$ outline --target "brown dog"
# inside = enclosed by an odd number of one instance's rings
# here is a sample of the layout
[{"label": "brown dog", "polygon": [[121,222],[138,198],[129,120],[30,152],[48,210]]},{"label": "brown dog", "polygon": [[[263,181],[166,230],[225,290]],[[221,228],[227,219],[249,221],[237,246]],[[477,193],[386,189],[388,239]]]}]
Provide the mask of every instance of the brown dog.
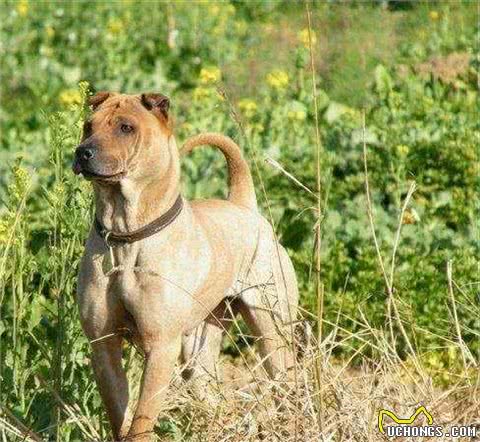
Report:
[{"label": "brown dog", "polygon": [[[228,163],[230,192],[227,201],[217,200],[185,201],[180,195],[180,157],[170,126],[168,98],[159,94],[125,95],[102,92],[91,98],[93,116],[85,123],[83,142],[77,147],[73,169],[92,182],[95,194],[96,220],[87,241],[78,281],[78,301],[83,329],[92,344],[92,362],[100,392],[108,413],[115,439],[134,441],[151,441],[153,427],[161,409],[162,399],[179,355],[188,366],[185,377],[209,376],[214,370],[227,317],[227,304],[231,299],[235,312],[241,312],[252,333],[258,337],[267,372],[273,376],[293,366],[294,358],[289,346],[292,324],[296,314],[298,295],[294,269],[284,249],[276,242],[270,225],[258,213],[251,175],[238,147],[231,139],[217,134],[203,134],[188,141],[184,148],[185,153],[202,144],[216,145],[223,153]],[[121,364],[124,330],[145,352],[145,364],[138,403],[131,424],[127,416],[128,394],[127,380]]]}]

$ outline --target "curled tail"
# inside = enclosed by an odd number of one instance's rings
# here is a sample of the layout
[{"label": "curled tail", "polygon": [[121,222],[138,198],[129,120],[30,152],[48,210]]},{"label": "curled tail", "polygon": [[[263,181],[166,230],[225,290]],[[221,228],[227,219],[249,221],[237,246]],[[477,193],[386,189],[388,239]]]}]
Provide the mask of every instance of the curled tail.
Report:
[{"label": "curled tail", "polygon": [[183,146],[181,150],[181,155],[186,155],[197,146],[204,145],[211,145],[216,147],[221,150],[227,162],[229,178],[228,182],[229,186],[229,193],[228,200],[233,203],[253,210],[257,210],[257,203],[251,174],[248,165],[243,157],[239,146],[230,138],[218,133],[203,133],[188,139]]}]

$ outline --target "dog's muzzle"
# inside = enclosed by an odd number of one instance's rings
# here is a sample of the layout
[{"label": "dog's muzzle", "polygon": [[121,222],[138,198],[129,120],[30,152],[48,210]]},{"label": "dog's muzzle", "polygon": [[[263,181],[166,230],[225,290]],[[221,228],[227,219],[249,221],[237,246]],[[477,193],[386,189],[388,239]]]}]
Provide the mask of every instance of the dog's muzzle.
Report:
[{"label": "dog's muzzle", "polygon": [[73,164],[72,168],[75,174],[79,174],[85,172],[93,172],[92,167],[93,160],[94,160],[97,153],[97,148],[91,143],[82,143],[77,147]]},{"label": "dog's muzzle", "polygon": [[76,150],[74,160],[72,165],[72,169],[75,174],[82,174],[85,178],[109,180],[120,178],[125,174],[122,172],[111,173],[110,170],[118,168],[105,167],[105,160],[100,157],[98,148],[95,143],[88,141],[79,145]]}]

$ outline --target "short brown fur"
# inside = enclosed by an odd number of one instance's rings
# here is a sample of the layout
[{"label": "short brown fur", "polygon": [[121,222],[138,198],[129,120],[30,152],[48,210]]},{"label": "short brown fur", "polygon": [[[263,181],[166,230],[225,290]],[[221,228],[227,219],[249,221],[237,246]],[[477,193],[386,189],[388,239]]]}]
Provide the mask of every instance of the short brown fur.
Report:
[{"label": "short brown fur", "polygon": [[[225,155],[229,171],[230,194],[228,200],[184,201],[184,207],[178,218],[165,229],[146,239],[112,248],[117,271],[108,272],[109,248],[92,227],[80,268],[77,297],[83,329],[92,344],[92,363],[101,395],[109,416],[115,440],[147,441],[152,439],[152,430],[162,406],[162,400],[178,357],[187,367],[183,375],[194,383],[210,379],[215,369],[227,316],[227,305],[231,299],[236,310],[242,314],[251,330],[258,337],[266,368],[271,376],[278,376],[293,365],[294,357],[288,344],[291,319],[295,319],[298,297],[294,268],[284,249],[276,243],[271,226],[257,211],[253,184],[249,169],[237,145],[230,139],[218,134],[203,134],[186,142],[185,153],[202,144],[216,145]],[[93,183],[97,217],[105,228],[121,232],[136,230],[162,215],[172,206],[180,191],[180,158],[170,126],[170,119],[164,98],[159,94],[145,105],[145,96],[104,93],[92,99],[94,112],[74,163],[75,172],[84,174]],[[128,415],[128,385],[121,363],[122,345],[125,328],[145,353],[145,365],[139,398],[132,420]]]}]

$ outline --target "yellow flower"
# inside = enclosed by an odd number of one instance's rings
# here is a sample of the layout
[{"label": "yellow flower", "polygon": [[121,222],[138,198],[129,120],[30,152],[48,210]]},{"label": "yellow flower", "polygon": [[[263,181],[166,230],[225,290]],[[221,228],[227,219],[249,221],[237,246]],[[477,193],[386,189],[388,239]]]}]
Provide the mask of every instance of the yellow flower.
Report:
[{"label": "yellow flower", "polygon": [[[298,33],[297,37],[299,41],[305,48],[309,48],[310,44],[309,43],[309,30],[307,29],[303,29]],[[316,35],[314,31],[311,31],[310,34],[312,46],[316,44],[317,40]]]},{"label": "yellow flower", "polygon": [[297,101],[293,101],[289,103],[287,112],[287,116],[290,120],[295,121],[297,121],[301,122],[306,120],[307,116],[307,111],[305,105],[302,103]]},{"label": "yellow flower", "polygon": [[216,4],[215,3],[211,5],[210,4],[209,11],[210,15],[215,16],[217,16],[218,15],[220,11],[220,7]]},{"label": "yellow flower", "polygon": [[200,77],[200,83],[205,85],[217,83],[221,78],[221,72],[219,68],[214,67],[211,67],[207,68],[202,68],[200,72],[199,79]]},{"label": "yellow flower", "polygon": [[301,110],[298,110],[294,111],[289,111],[287,114],[288,118],[292,120],[300,121],[304,121],[306,118],[306,112]]},{"label": "yellow flower", "polygon": [[67,106],[75,104],[81,104],[82,100],[81,93],[76,89],[67,89],[63,91],[62,91],[59,96],[59,101],[62,105]]},{"label": "yellow flower", "polygon": [[20,0],[17,4],[17,5],[16,9],[18,14],[23,17],[25,17],[27,14],[29,9],[29,5],[28,0]]},{"label": "yellow flower", "polygon": [[112,18],[114,19],[110,19],[107,25],[107,29],[110,34],[115,35],[120,33],[124,28],[124,24],[122,20],[118,18]]},{"label": "yellow flower", "polygon": [[48,38],[53,38],[55,34],[55,29],[51,26],[46,26],[45,31],[46,34]]},{"label": "yellow flower", "polygon": [[274,70],[267,75],[266,80],[268,85],[274,88],[281,90],[281,89],[285,89],[289,82],[289,78],[288,74],[284,71],[280,70]]},{"label": "yellow flower", "polygon": [[239,100],[238,105],[241,111],[242,111],[246,118],[251,118],[255,115],[257,110],[257,106],[256,102],[250,99],[244,98],[244,99]]},{"label": "yellow flower", "polygon": [[434,10],[433,10],[429,12],[429,16],[431,20],[435,21],[439,19],[439,15],[438,11]]},{"label": "yellow flower", "polygon": [[193,90],[193,97],[194,101],[200,101],[207,98],[211,96],[212,89],[207,88],[203,87],[198,87]]},{"label": "yellow flower", "polygon": [[404,156],[408,155],[409,151],[409,147],[405,145],[398,145],[396,148],[400,156]]}]

